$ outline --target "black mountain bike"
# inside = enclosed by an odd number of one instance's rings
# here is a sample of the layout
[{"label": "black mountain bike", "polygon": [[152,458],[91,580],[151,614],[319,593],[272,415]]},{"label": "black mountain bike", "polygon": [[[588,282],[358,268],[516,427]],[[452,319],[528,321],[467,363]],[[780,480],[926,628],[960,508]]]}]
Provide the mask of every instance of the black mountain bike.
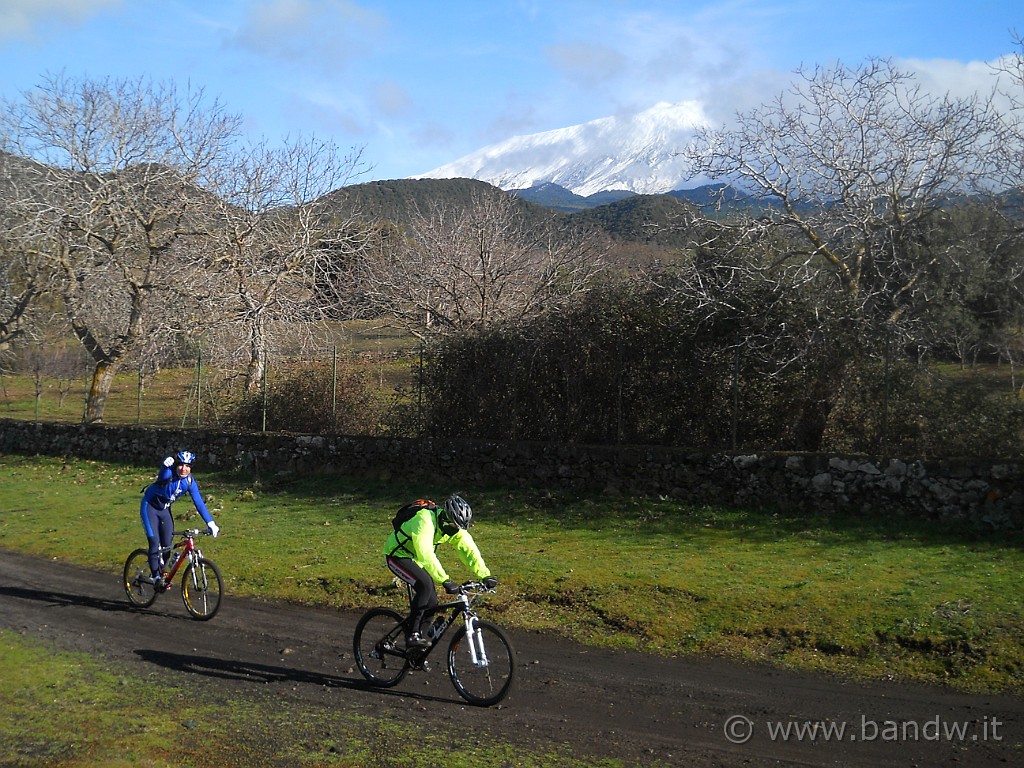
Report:
[{"label": "black mountain bike", "polygon": [[399,683],[411,669],[429,670],[428,658],[451,626],[462,620],[447,646],[447,670],[455,690],[469,703],[479,706],[488,706],[498,703],[508,695],[513,680],[516,663],[515,654],[509,639],[499,627],[478,617],[473,607],[485,594],[495,592],[477,581],[461,585],[457,600],[437,606],[430,614],[435,617],[429,645],[422,647],[406,647],[405,617],[391,608],[379,607],[369,610],[358,622],[354,635],[354,655],[360,671],[369,682],[379,687],[390,687]]}]

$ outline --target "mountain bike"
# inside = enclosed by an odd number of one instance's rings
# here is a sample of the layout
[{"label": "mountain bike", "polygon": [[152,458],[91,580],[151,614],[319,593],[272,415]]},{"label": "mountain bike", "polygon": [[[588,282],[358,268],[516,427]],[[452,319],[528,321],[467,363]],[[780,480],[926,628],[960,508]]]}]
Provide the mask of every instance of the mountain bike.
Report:
[{"label": "mountain bike", "polygon": [[484,595],[495,591],[478,582],[468,582],[460,586],[457,599],[437,606],[429,615],[434,616],[429,645],[422,647],[406,647],[405,617],[393,609],[385,607],[371,608],[357,623],[353,641],[356,663],[363,676],[374,686],[390,687],[399,683],[410,670],[429,670],[427,659],[431,652],[441,644],[441,639],[461,616],[462,622],[452,637],[447,649],[447,670],[454,688],[469,703],[480,706],[491,706],[505,698],[512,684],[516,665],[516,657],[509,639],[499,627],[478,617],[473,607]]},{"label": "mountain bike", "polygon": [[167,563],[161,584],[155,584],[150,567],[148,550],[141,548],[132,552],[125,562],[123,574],[123,585],[127,596],[132,605],[141,608],[150,607],[159,595],[173,586],[174,577],[184,564],[184,571],[181,581],[181,592],[184,605],[191,616],[198,620],[210,620],[220,608],[223,591],[223,580],[218,567],[204,556],[194,542],[197,535],[211,535],[208,531],[192,529],[173,533],[182,540],[170,547],[160,550],[161,558]]}]

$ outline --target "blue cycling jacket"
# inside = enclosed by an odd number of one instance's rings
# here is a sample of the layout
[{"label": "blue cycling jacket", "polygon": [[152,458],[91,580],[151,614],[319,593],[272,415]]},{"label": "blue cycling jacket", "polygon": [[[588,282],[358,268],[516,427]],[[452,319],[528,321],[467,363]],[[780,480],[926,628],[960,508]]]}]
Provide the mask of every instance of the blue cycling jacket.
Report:
[{"label": "blue cycling jacket", "polygon": [[199,514],[208,525],[213,519],[206,506],[200,492],[198,482],[190,475],[185,478],[175,477],[172,467],[161,466],[158,473],[157,480],[145,489],[141,504],[143,511],[147,505],[159,509],[169,509],[176,499],[188,492]]}]

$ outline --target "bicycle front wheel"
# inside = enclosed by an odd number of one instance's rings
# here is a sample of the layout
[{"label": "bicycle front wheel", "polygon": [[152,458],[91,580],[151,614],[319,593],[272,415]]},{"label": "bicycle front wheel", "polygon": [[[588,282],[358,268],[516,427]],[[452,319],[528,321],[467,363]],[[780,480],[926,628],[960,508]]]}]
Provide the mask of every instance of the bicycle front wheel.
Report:
[{"label": "bicycle front wheel", "polygon": [[355,660],[360,671],[367,680],[374,685],[382,687],[391,687],[400,682],[409,670],[409,663],[402,649],[404,638],[404,617],[392,609],[380,607],[369,610],[358,622],[354,634],[353,645]]},{"label": "bicycle front wheel", "polygon": [[476,638],[468,637],[465,625],[459,629],[451,641],[448,651],[448,671],[454,687],[463,698],[472,704],[480,706],[490,706],[499,702],[506,697],[512,684],[516,663],[514,651],[508,638],[500,628],[488,622],[477,620],[476,627],[478,632]]},{"label": "bicycle front wheel", "polygon": [[128,556],[123,569],[123,586],[127,597],[131,604],[140,608],[146,608],[153,604],[158,595],[152,583],[152,573],[150,569],[148,551],[144,549],[137,549]]},{"label": "bicycle front wheel", "polygon": [[200,620],[210,620],[220,608],[223,592],[223,580],[218,567],[212,562],[204,558],[197,558],[185,568],[181,585],[184,605],[193,618]]}]

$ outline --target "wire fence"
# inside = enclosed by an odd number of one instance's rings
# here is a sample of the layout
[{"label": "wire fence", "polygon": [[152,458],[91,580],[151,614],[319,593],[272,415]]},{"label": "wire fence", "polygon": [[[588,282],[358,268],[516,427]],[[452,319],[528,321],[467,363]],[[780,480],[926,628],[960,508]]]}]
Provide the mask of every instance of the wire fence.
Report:
[{"label": "wire fence", "polygon": [[[232,422],[232,410],[245,395],[240,371],[218,367],[200,354],[179,364],[154,370],[142,368],[123,370],[116,375],[104,401],[103,422],[112,424],[180,428],[204,428],[224,426]],[[332,412],[344,407],[340,385],[346,372],[358,372],[362,380],[382,397],[419,386],[416,369],[422,358],[422,351],[417,348],[381,347],[379,351],[346,349],[335,345],[301,352],[289,349],[268,356],[257,387],[249,396],[265,404],[276,382],[300,364],[308,368],[318,363],[328,376],[327,388],[333,395]],[[30,366],[0,368],[0,416],[13,419],[68,423],[82,423],[93,379],[94,367],[79,365],[76,371],[51,372],[42,368],[23,370]],[[265,408],[261,428],[266,431],[288,431],[288,423],[275,423]]]},{"label": "wire fence", "polygon": [[[104,403],[103,423],[167,428],[240,429],[245,431],[374,435],[398,432],[408,437],[423,434],[434,406],[422,380],[426,353],[423,348],[380,344],[378,349],[356,350],[335,345],[305,351],[281,350],[268,357],[257,385],[245,393],[239,371],[221,369],[199,355],[178,365],[154,371],[122,371],[115,379]],[[973,383],[975,392],[970,402],[954,390],[931,393],[931,410],[926,412],[919,396],[893,391],[887,371],[880,387],[864,392],[856,409],[847,414],[847,431],[863,433],[856,439],[848,435],[833,436],[832,450],[989,456],[994,450],[1009,457],[1024,457],[1024,436],[1014,420],[1023,410],[1018,372],[1005,365],[948,371],[955,378]],[[37,422],[82,423],[93,370],[80,368],[76,375],[52,375],[40,367],[33,370],[0,370],[0,417]],[[706,439],[692,447],[722,450],[775,450],[781,447],[762,427],[766,418],[749,394],[764,390],[765,382],[745,379],[737,359],[717,385],[713,444]],[[464,403],[465,419],[447,419],[444,423],[467,424],[469,433],[449,436],[524,439],[523,418],[522,408],[501,403],[501,392],[494,391],[490,403]],[[591,421],[597,421],[599,408],[607,415],[605,433],[591,431],[583,442],[606,444],[660,442],[679,446],[678,439],[658,440],[623,428],[623,412],[637,410],[626,387],[612,387],[606,401],[594,406]],[[649,423],[672,416],[650,405]],[[573,435],[538,435],[538,439],[574,440]],[[979,390],[993,406],[979,411]],[[906,441],[908,429],[920,433],[916,443]],[[1008,416],[998,409],[1015,405],[1017,410]]]}]

